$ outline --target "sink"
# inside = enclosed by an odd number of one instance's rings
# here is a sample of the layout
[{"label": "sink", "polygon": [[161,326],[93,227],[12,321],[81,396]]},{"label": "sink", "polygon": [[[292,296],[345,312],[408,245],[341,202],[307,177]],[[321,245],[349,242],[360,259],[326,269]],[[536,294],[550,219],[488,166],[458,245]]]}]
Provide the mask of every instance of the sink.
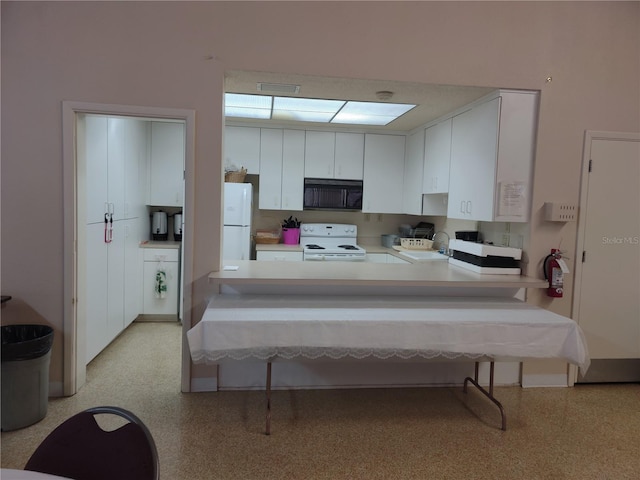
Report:
[{"label": "sink", "polygon": [[447,260],[449,257],[436,251],[407,250],[405,251],[400,251],[399,253],[414,260],[422,261],[439,260]]}]

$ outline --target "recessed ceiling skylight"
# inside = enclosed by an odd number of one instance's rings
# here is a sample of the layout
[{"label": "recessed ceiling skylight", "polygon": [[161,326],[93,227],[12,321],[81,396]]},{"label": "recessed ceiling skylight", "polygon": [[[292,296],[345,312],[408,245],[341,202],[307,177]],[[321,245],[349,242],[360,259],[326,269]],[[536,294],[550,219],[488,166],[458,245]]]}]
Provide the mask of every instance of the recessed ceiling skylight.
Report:
[{"label": "recessed ceiling skylight", "polygon": [[259,95],[225,93],[225,116],[230,117],[324,123],[333,123],[363,125],[386,125],[416,106],[417,105],[353,101],[331,100],[291,97],[275,97]]}]

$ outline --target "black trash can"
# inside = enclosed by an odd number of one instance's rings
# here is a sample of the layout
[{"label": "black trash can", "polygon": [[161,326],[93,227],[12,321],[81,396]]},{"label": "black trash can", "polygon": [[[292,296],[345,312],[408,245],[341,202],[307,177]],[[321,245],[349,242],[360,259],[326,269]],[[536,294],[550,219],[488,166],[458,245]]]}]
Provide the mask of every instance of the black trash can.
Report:
[{"label": "black trash can", "polygon": [[27,325],[10,325],[1,327],[1,427],[2,431],[10,431],[31,425],[41,420],[46,416],[48,404],[50,355],[53,341],[53,328],[43,325]]}]

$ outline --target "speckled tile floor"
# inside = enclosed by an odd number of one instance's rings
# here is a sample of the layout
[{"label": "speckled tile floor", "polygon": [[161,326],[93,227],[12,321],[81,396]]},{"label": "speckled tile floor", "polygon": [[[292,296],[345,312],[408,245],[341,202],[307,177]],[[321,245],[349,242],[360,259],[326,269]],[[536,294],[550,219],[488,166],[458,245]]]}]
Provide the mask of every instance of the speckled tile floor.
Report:
[{"label": "speckled tile floor", "polygon": [[508,431],[501,431],[498,410],[477,392],[462,393],[461,388],[444,388],[276,391],[273,395],[273,435],[264,436],[264,393],[256,391],[182,394],[179,390],[180,326],[173,323],[135,323],[88,367],[88,382],[76,396],[50,400],[48,415],[36,425],[1,435],[1,465],[5,468],[22,468],[37,445],[56,425],[75,413],[89,406],[115,404],[134,411],[149,427],[158,446],[162,479],[227,479],[231,480],[270,479],[528,479],[624,480],[640,478],[640,384],[603,385],[582,385],[574,388],[522,389],[518,387],[496,387],[496,395],[507,411]]}]

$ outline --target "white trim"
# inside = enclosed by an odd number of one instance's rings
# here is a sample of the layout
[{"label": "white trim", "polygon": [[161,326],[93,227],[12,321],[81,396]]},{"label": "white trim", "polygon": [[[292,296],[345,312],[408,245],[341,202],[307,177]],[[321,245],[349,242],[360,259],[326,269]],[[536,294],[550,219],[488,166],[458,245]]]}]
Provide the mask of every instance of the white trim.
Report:
[{"label": "white trim", "polygon": [[[185,181],[185,204],[183,209],[185,228],[183,247],[184,268],[183,313],[183,339],[191,325],[191,298],[193,267],[194,198],[195,146],[195,110],[170,108],[67,101],[62,101],[63,145],[63,177],[64,237],[63,264],[64,297],[63,326],[64,343],[63,352],[63,394],[67,396],[75,394],[84,383],[86,378],[86,367],[83,356],[78,353],[84,349],[78,344],[77,328],[77,314],[75,303],[77,288],[75,281],[77,274],[77,230],[76,146],[76,114],[81,113],[89,113],[111,115],[121,115],[150,118],[184,120],[186,124]],[[190,391],[190,361],[185,361],[185,349],[183,345],[181,376],[181,391]]]},{"label": "white trim", "polygon": [[522,376],[522,388],[549,387],[568,387],[568,379],[566,374],[527,374]]},{"label": "white trim", "polygon": [[[586,222],[586,216],[589,173],[589,162],[591,159],[591,145],[594,140],[627,141],[640,141],[640,133],[596,131],[586,130],[584,139],[582,167],[580,189],[580,197],[577,227],[576,250],[576,256],[573,291],[572,302],[571,317],[580,325],[580,305],[582,270],[582,262],[580,258],[584,249]],[[568,382],[571,387],[577,380],[578,376],[578,369],[574,368],[569,370],[568,376],[569,376]]]}]

